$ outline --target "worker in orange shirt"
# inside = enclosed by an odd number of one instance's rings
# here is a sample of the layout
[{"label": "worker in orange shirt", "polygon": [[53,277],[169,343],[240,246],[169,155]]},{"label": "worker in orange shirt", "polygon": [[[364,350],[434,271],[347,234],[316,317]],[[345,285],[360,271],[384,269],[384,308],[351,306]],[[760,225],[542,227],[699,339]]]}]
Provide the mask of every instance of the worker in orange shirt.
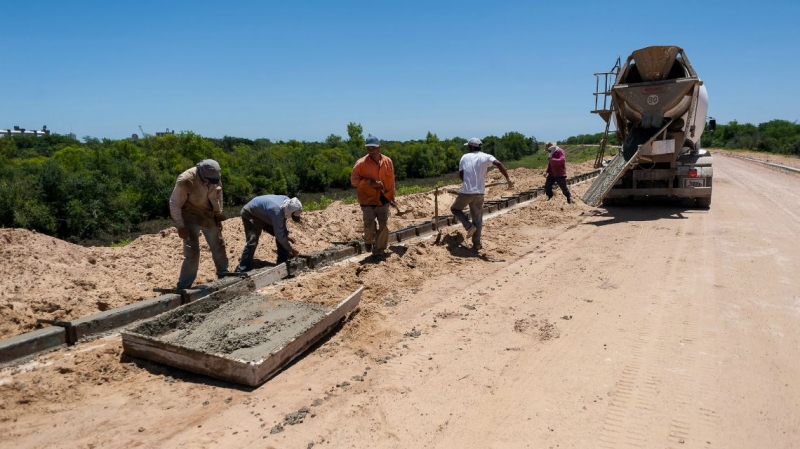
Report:
[{"label": "worker in orange shirt", "polygon": [[388,226],[389,208],[395,197],[395,181],[393,163],[391,159],[380,152],[380,143],[377,137],[369,136],[366,140],[367,155],[359,159],[355,164],[351,173],[351,184],[357,188],[357,200],[361,207],[364,226],[364,239],[367,250],[371,251],[373,255],[381,257],[388,255],[387,251],[389,231]]}]

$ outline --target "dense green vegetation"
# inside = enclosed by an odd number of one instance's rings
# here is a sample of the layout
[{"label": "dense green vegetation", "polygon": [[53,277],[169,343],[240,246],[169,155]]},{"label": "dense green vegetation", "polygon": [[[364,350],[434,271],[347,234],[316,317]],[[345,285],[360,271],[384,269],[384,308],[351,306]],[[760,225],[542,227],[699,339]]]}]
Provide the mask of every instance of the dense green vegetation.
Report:
[{"label": "dense green vegetation", "polygon": [[792,154],[800,156],[800,123],[783,120],[774,120],[756,125],[747,123],[743,124],[733,121],[725,125],[717,125],[714,133],[705,132],[702,140],[703,147],[711,148],[743,149],[785,154]]},{"label": "dense green vegetation", "polygon": [[[168,201],[176,176],[202,159],[213,158],[221,163],[226,206],[242,205],[257,194],[276,193],[301,196],[307,209],[323,208],[335,199],[353,203],[353,192],[349,182],[350,171],[356,159],[364,155],[364,136],[361,124],[349,123],[346,138],[332,134],[323,142],[253,140],[226,136],[220,139],[206,138],[190,132],[131,140],[84,138],[84,143],[62,135],[0,137],[0,227],[26,228],[73,241],[128,235],[140,229],[144,222],[168,219]],[[457,181],[456,172],[466,138],[441,139],[429,132],[424,140],[382,141],[382,152],[393,159],[400,192],[410,193]],[[702,146],[709,148],[745,149],[800,155],[800,124],[783,120],[773,120],[759,125],[731,123],[717,125],[715,133],[705,132]],[[510,131],[501,137],[484,137],[484,151],[494,155],[509,167],[542,168],[547,162],[535,138]],[[567,149],[570,163],[593,158],[603,133],[572,136],[560,142]],[[619,145],[612,134],[608,144]]]},{"label": "dense green vegetation", "polygon": [[[559,144],[570,145],[599,145],[603,136],[602,132],[594,134],[583,134],[569,137],[559,142]],[[607,144],[610,145],[620,145],[619,141],[615,133],[610,133]]]},{"label": "dense green vegetation", "polygon": [[[363,130],[360,124],[350,123],[347,127],[347,139],[332,134],[323,142],[275,142],[265,139],[252,140],[232,137],[219,139],[205,138],[191,132],[132,140],[117,140],[85,138],[83,142],[55,134],[41,137],[17,136],[0,138],[0,227],[26,228],[73,241],[106,236],[117,236],[136,231],[142,221],[168,218],[168,200],[177,176],[200,160],[212,158],[221,164],[226,206],[242,205],[254,196],[266,193],[275,193],[293,196],[309,192],[325,192],[331,189],[350,189],[350,171],[357,158],[365,155]],[[435,177],[454,173],[464,149],[465,138],[441,139],[429,132],[425,139],[405,142],[382,141],[382,152],[393,159],[397,180]],[[538,151],[537,139],[510,131],[501,137],[489,136],[484,138],[484,149],[502,160],[516,160]],[[311,207],[323,207],[331,199],[320,197]]]}]

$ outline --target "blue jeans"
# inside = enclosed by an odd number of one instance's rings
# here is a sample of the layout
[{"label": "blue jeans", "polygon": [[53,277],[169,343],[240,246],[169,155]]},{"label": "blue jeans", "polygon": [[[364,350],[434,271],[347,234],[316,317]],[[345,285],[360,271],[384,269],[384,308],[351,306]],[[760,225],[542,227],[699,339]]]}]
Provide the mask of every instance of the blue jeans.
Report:
[{"label": "blue jeans", "polygon": [[[466,194],[460,193],[456,198],[450,209],[453,214],[462,224],[467,231],[474,226],[477,230],[472,237],[472,241],[473,247],[481,247],[480,239],[482,232],[482,218],[484,198],[484,194]],[[467,217],[463,210],[468,206],[472,223]]]},{"label": "blue jeans", "polygon": [[[244,272],[252,269],[252,263],[259,241],[262,230],[273,236],[275,235],[274,229],[271,223],[267,223],[255,217],[247,211],[243,211],[241,216],[245,232],[246,242],[239,264],[236,269],[237,272]],[[282,245],[278,243],[276,238],[276,243],[278,258],[276,263],[280,264],[288,260],[290,255],[288,251]]]},{"label": "blue jeans", "polygon": [[199,234],[202,232],[211,250],[213,259],[216,269],[217,276],[222,277],[228,270],[228,261],[225,246],[220,227],[215,225],[210,227],[194,223],[186,222],[185,226],[188,232],[188,236],[183,242],[183,251],[184,257],[177,286],[177,289],[187,289],[191,287],[196,278],[199,265],[200,246],[199,241]]}]

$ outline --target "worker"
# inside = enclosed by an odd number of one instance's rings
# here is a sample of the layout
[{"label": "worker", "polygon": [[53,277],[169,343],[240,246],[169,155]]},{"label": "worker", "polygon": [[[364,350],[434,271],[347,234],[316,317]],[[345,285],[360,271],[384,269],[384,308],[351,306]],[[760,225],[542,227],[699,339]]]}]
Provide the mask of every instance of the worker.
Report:
[{"label": "worker", "polygon": [[371,251],[374,256],[382,257],[387,255],[388,238],[389,234],[388,225],[389,207],[395,198],[395,180],[393,162],[389,157],[381,154],[381,148],[379,138],[370,135],[365,142],[367,155],[357,160],[351,173],[351,184],[357,188],[357,200],[361,207],[364,227],[364,239],[367,251]]},{"label": "worker", "polygon": [[571,194],[567,186],[566,158],[564,150],[558,147],[555,142],[547,142],[544,147],[548,154],[548,163],[546,171],[545,192],[548,198],[548,202],[553,196],[553,184],[557,183],[566,197],[569,204],[572,204]]},{"label": "worker", "polygon": [[228,270],[228,260],[222,233],[222,222],[225,218],[222,213],[223,195],[219,162],[207,158],[179,175],[169,201],[170,214],[175,224],[179,236],[183,241],[183,251],[184,257],[176,289],[186,289],[191,287],[196,278],[199,262],[199,233],[202,232],[211,250],[217,276],[222,277]]},{"label": "worker", "polygon": [[[463,145],[468,146],[469,152],[460,158],[459,169],[459,176],[462,181],[462,186],[450,209],[453,214],[464,226],[467,238],[471,238],[473,249],[477,251],[481,250],[482,218],[485,188],[485,181],[487,170],[492,165],[496,166],[506,179],[508,189],[513,188],[513,184],[504,165],[493,156],[481,151],[482,141],[475,136]],[[467,217],[463,210],[469,206],[471,222]]]},{"label": "worker", "polygon": [[246,243],[239,263],[235,272],[245,272],[251,269],[254,255],[259,242],[262,230],[275,237],[277,252],[277,264],[280,264],[298,255],[298,251],[291,245],[297,242],[291,237],[287,225],[287,217],[291,217],[293,221],[299,222],[303,204],[296,198],[291,198],[281,195],[263,195],[254,198],[241,209],[241,217],[245,231]]}]

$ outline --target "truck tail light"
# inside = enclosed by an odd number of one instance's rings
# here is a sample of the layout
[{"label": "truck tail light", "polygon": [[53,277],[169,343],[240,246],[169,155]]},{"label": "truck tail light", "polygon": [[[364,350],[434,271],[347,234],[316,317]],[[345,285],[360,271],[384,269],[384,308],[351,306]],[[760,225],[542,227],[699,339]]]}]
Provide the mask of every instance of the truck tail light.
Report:
[{"label": "truck tail light", "polygon": [[698,169],[696,168],[690,168],[688,172],[688,176],[691,178],[696,178],[698,174]]}]

